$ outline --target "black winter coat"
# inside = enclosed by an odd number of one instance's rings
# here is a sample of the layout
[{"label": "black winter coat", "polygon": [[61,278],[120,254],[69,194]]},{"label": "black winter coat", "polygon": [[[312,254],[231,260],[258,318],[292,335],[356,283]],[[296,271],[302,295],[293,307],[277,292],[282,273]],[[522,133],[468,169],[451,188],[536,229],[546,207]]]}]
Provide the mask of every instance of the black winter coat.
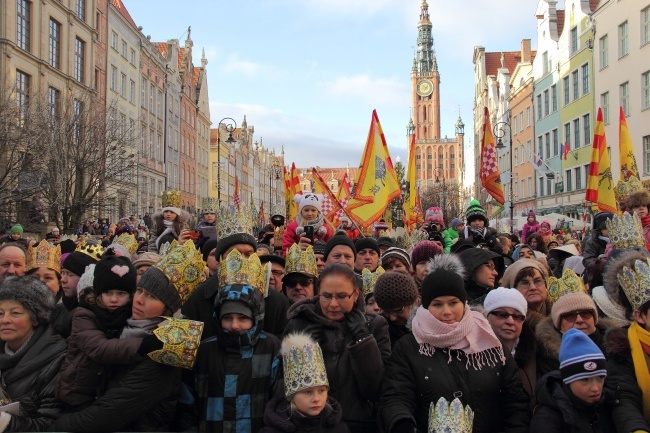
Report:
[{"label": "black winter coat", "polygon": [[[318,296],[311,299],[306,299],[293,304],[288,314],[289,322],[284,333],[307,332],[321,345],[330,387],[329,394],[340,402],[343,412],[343,419],[351,431],[362,433],[377,433],[376,403],[379,399],[384,373],[384,366],[390,355],[391,349],[387,322],[382,316],[366,315],[369,329],[372,336],[356,343],[353,336],[348,330],[344,323],[330,320],[324,316],[321,310]],[[363,297],[359,296],[354,307],[363,311]]]},{"label": "black winter coat", "polygon": [[[600,255],[605,253],[607,242],[601,239],[596,236],[592,236],[587,239],[584,246],[582,255],[583,257],[583,264],[586,269],[589,264],[596,260]],[[593,234],[596,235],[596,233]]]},{"label": "black winter coat", "polygon": [[387,367],[381,397],[380,412],[385,432],[391,433],[399,420],[408,420],[417,427],[417,432],[423,433],[428,431],[428,415],[431,402],[437,402],[441,396],[451,402],[457,396],[464,405],[469,405],[475,414],[473,428],[473,433],[518,432],[528,432],[528,401],[517,374],[517,366],[510,353],[506,353],[506,365],[499,362],[494,367],[484,366],[479,370],[467,367],[467,358],[463,352],[444,349],[436,349],[432,357],[419,353],[419,346],[413,334],[401,338],[395,346]]},{"label": "black winter coat", "polygon": [[574,396],[567,385],[563,384],[560,371],[556,370],[541,378],[536,393],[537,403],[530,427],[530,433],[614,433],[615,429],[611,416],[613,393],[605,388],[599,402],[590,405]]},{"label": "black winter coat", "polygon": [[2,388],[14,402],[20,402],[21,416],[12,416],[10,422],[5,431],[52,431],[54,422],[61,410],[61,405],[55,398],[55,391],[58,380],[60,366],[66,354],[66,343],[60,336],[53,334],[51,328],[45,324],[34,328],[34,333],[26,346],[12,356],[5,354],[5,343],[0,341],[0,384]]},{"label": "black winter coat", "polygon": [[329,406],[324,408],[319,417],[305,417],[295,413],[292,415],[289,404],[284,397],[276,397],[267,404],[264,416],[265,426],[258,433],[348,433],[349,431],[346,424],[341,421],[342,413],[341,407],[337,401],[331,397],[327,397]]}]

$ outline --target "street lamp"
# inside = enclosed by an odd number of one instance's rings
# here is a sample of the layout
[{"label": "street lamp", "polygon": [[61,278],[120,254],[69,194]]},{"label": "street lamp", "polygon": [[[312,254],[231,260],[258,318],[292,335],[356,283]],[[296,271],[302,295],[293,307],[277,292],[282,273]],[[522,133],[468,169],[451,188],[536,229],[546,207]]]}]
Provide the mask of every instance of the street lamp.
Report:
[{"label": "street lamp", "polygon": [[272,166],[269,169],[269,209],[268,207],[269,216],[271,216],[272,208],[272,182],[273,176],[275,176],[276,184],[277,187],[277,181],[279,181],[280,177],[280,167],[276,164],[278,163],[274,161]]},{"label": "street lamp", "polygon": [[[232,132],[236,129],[237,125],[236,121],[231,118],[227,117],[220,120],[218,124],[217,143],[217,155],[218,163],[217,188],[218,192],[217,193],[218,203],[221,207],[221,201],[220,197],[221,193],[220,184],[221,173],[220,146],[220,135],[221,125],[224,124],[225,125],[225,129],[228,133],[228,137],[225,141],[229,146],[237,141],[233,137]],[[227,120],[231,121],[232,123],[223,123]]]},{"label": "street lamp", "polygon": [[[512,133],[510,123],[507,121],[503,121],[494,123],[493,129],[494,135],[497,139],[496,149],[500,150],[504,150],[506,147],[503,142],[502,138],[508,135],[508,142],[510,145],[510,185],[509,189],[510,201],[510,225],[511,233],[514,233],[514,208],[513,177],[513,158],[512,137]],[[508,110],[507,112],[509,117],[510,110]]]}]

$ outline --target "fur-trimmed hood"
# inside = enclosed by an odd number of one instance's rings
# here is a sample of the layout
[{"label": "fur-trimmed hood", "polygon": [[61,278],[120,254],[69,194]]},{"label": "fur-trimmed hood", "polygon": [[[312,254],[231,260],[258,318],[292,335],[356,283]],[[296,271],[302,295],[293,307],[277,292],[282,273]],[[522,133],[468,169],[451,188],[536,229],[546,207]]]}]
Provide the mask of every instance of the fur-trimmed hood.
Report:
[{"label": "fur-trimmed hood", "polygon": [[[535,333],[539,349],[543,350],[547,356],[552,357],[559,360],[559,353],[562,340],[562,334],[553,324],[552,318],[549,317],[539,322],[536,328]],[[599,318],[595,332],[589,336],[600,349],[605,353],[605,336],[609,329],[617,328],[616,323],[609,319],[605,318]]]},{"label": "fur-trimmed hood", "polygon": [[644,260],[650,257],[648,252],[636,250],[630,250],[614,257],[608,258],[603,276],[603,283],[608,296],[611,301],[620,305],[624,305],[625,295],[620,286],[617,279],[617,274],[626,266],[631,267],[636,260]]},{"label": "fur-trimmed hood", "polygon": [[612,328],[606,334],[606,348],[608,356],[618,356],[627,357],[631,356],[631,350],[628,335],[628,328]]},{"label": "fur-trimmed hood", "polygon": [[[181,214],[177,216],[181,225],[182,226],[186,224],[187,224],[190,219],[190,215],[187,211],[183,210],[181,210]],[[156,227],[158,227],[162,226],[163,216],[162,212],[155,212],[151,217],[153,222],[155,223]]]}]

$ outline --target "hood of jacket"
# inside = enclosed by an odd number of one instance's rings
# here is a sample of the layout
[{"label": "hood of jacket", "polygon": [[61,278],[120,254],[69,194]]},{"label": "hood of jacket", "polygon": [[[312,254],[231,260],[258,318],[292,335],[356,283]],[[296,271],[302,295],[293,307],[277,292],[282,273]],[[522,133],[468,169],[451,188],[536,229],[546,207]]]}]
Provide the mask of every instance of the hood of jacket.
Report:
[{"label": "hood of jacket", "polygon": [[631,250],[632,251],[625,252],[607,259],[603,276],[603,283],[608,296],[610,300],[620,305],[624,305],[625,297],[624,292],[620,289],[620,285],[618,281],[617,276],[624,266],[631,267],[637,259],[644,261],[650,257],[650,255],[646,252]]},{"label": "hood of jacket", "polygon": [[276,397],[267,404],[264,415],[264,424],[285,432],[295,432],[302,428],[309,426],[314,426],[333,427],[340,423],[342,416],[342,411],[338,402],[331,397],[328,397],[327,404],[320,415],[316,417],[305,417],[297,413],[292,414],[290,408],[289,402],[283,397]]},{"label": "hood of jacket", "polygon": [[[562,333],[554,327],[551,316],[538,323],[535,332],[536,337],[539,344],[547,354],[555,358],[559,359],[559,352],[562,340]],[[595,327],[597,329],[589,336],[596,345],[604,351],[605,336],[608,330],[617,327],[613,320],[605,318],[600,318]]]}]

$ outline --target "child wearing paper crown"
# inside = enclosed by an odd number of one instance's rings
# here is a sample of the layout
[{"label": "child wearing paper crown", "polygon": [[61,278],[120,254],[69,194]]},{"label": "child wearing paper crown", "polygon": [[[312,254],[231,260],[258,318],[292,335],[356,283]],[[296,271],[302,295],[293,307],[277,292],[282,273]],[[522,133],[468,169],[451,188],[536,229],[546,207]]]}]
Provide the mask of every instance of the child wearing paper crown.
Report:
[{"label": "child wearing paper crown", "polygon": [[161,247],[167,242],[171,243],[174,240],[178,240],[183,234],[188,240],[187,233],[189,232],[182,230],[190,218],[189,213],[180,209],[180,192],[176,191],[163,191],[163,206],[162,211],[152,214],[152,220],[155,225],[155,236],[149,244],[149,252],[158,253]]},{"label": "child wearing paper crown", "polygon": [[276,397],[267,404],[264,416],[265,427],[258,433],[270,433],[293,432],[297,433],[317,431],[324,433],[345,433],[349,431],[346,424],[341,421],[342,409],[337,401],[332,397],[328,395],[329,385],[322,352],[319,345],[307,334],[288,334],[282,341],[281,351],[283,363],[285,396],[281,397]]},{"label": "child wearing paper crown", "polygon": [[295,220],[289,223],[283,237],[283,253],[285,254],[294,243],[299,244],[304,251],[311,242],[306,236],[304,227],[308,225],[313,227],[314,233],[314,240],[320,240],[326,243],[333,235],[332,229],[325,221],[322,212],[323,195],[310,193],[304,194],[295,194],[294,201],[298,203],[299,211]]}]

